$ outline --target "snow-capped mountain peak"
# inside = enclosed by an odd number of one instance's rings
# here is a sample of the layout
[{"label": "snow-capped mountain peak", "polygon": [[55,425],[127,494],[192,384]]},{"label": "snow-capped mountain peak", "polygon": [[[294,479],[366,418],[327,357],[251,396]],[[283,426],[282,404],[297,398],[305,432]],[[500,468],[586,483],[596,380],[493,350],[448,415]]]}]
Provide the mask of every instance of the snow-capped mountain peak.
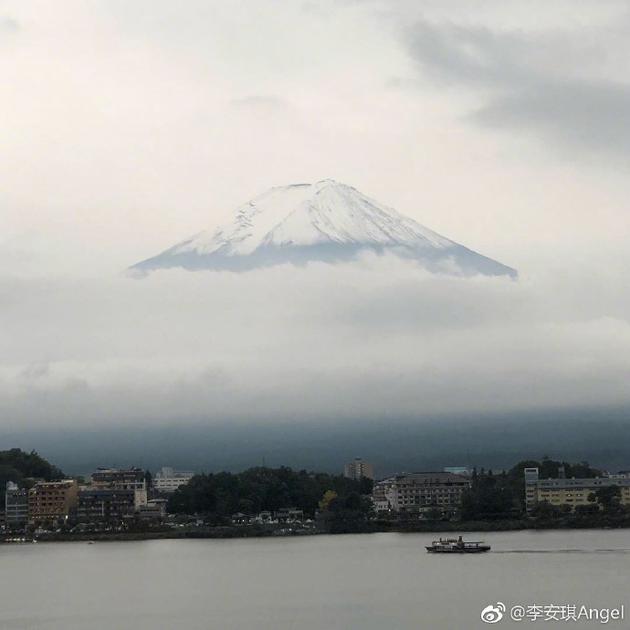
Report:
[{"label": "snow-capped mountain peak", "polygon": [[[193,269],[205,268],[242,270],[284,262],[303,263],[313,260],[335,261],[355,257],[360,250],[391,251],[405,257],[419,260],[424,266],[434,270],[449,259],[466,274],[475,273],[515,275],[513,270],[473,252],[426,228],[410,218],[365,196],[354,188],[327,178],[312,184],[297,184],[272,188],[237,209],[231,222],[213,231],[204,231],[152,258],[137,264],[132,269],[140,271],[177,266]],[[470,264],[475,257],[479,259],[476,266]]]}]

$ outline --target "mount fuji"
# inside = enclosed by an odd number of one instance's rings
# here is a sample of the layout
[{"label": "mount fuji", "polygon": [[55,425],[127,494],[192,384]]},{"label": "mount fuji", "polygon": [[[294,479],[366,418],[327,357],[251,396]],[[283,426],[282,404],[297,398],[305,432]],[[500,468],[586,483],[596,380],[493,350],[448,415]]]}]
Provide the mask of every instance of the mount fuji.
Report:
[{"label": "mount fuji", "polygon": [[214,231],[203,231],[155,256],[134,265],[129,270],[139,276],[158,269],[179,267],[191,270],[205,269],[243,271],[285,263],[303,265],[311,261],[333,262],[352,260],[366,250],[380,254],[388,253],[415,261],[429,271],[469,276],[478,274],[495,276],[500,275],[516,277],[515,270],[469,249],[434,232],[408,217],[365,196],[354,188],[332,180],[325,180],[310,184],[298,184],[273,188],[238,208],[230,222]]}]

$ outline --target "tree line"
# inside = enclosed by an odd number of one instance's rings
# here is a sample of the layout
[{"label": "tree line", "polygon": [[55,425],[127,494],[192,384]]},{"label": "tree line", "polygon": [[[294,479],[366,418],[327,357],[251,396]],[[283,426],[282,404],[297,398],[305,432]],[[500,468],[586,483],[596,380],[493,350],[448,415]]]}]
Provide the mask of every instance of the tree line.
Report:
[{"label": "tree line", "polygon": [[172,513],[197,514],[220,520],[236,513],[255,514],[265,511],[274,512],[282,508],[294,507],[303,510],[305,514],[312,516],[319,509],[340,512],[344,510],[367,510],[365,502],[361,497],[370,493],[372,489],[372,481],[367,479],[356,481],[338,475],[310,472],[305,470],[295,471],[287,467],[274,468],[256,467],[237,473],[223,472],[197,475],[169,497],[168,511]]},{"label": "tree line", "polygon": [[32,479],[43,479],[46,481],[58,480],[64,478],[64,473],[57,467],[53,465],[43,458],[35,451],[28,453],[18,448],[14,448],[9,450],[0,451],[0,488],[4,489],[7,482],[11,481],[18,484],[23,487],[27,487],[32,485]]}]

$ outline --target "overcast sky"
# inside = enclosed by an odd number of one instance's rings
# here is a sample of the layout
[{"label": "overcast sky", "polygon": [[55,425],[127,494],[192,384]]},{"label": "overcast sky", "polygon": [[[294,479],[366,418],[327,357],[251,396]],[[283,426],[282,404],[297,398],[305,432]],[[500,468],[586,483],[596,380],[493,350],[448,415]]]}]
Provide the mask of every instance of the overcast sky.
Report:
[{"label": "overcast sky", "polygon": [[[0,424],[15,426],[38,422],[167,421],[176,416],[215,418],[380,416],[629,402],[630,340],[628,280],[630,221],[630,83],[625,69],[630,51],[630,8],[622,1],[323,0],[284,2],[269,0],[0,1]],[[121,270],[197,232],[218,225],[236,206],[273,186],[328,177],[347,183],[446,236],[520,270],[520,281],[431,277],[399,261],[368,258],[334,273],[325,265],[242,274],[167,272],[139,282],[123,277]]]}]

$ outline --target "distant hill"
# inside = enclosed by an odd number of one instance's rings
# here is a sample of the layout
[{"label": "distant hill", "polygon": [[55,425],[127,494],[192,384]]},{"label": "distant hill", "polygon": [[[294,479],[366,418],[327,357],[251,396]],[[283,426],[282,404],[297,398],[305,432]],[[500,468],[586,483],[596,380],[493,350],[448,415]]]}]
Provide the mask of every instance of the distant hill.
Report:
[{"label": "distant hill", "polygon": [[440,470],[445,466],[473,466],[496,469],[511,468],[517,462],[547,455],[553,459],[579,462],[585,460],[598,469],[613,471],[630,469],[630,408],[596,409],[545,410],[487,415],[473,414],[410,419],[392,418],[367,422],[359,418],[344,418],[338,422],[308,421],[193,423],[180,420],[167,426],[143,423],[84,428],[75,425],[70,440],[67,431],[45,429],[0,435],[1,442],[31,446],[46,453],[70,473],[86,475],[100,465],[136,466],[153,471],[165,466],[201,472],[240,471],[261,464],[340,473],[347,462],[359,456],[373,464],[378,478],[404,471]]},{"label": "distant hill", "polygon": [[31,478],[41,478],[48,481],[64,478],[64,474],[60,469],[53,465],[33,451],[29,453],[25,452],[18,448],[8,450],[0,451],[0,491],[5,487],[7,482],[11,481],[24,486],[25,480]]}]

